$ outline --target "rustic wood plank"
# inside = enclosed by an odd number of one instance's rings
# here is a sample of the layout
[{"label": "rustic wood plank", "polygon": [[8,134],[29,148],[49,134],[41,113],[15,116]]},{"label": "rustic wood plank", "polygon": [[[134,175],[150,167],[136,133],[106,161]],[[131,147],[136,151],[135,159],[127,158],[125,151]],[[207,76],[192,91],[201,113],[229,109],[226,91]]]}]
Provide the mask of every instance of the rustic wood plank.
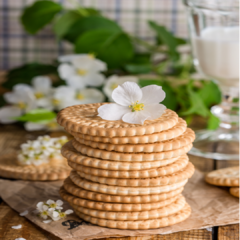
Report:
[{"label": "rustic wood plank", "polygon": [[233,224],[235,225],[231,225],[223,226],[219,227],[218,232],[218,240],[239,240],[239,225],[237,224]]}]

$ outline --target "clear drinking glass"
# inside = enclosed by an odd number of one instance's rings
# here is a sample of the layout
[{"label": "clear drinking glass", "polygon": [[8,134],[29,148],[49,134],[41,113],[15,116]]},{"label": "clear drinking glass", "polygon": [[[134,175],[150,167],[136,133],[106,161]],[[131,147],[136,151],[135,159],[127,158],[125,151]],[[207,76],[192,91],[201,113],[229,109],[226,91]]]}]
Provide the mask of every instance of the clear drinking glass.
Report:
[{"label": "clear drinking glass", "polygon": [[209,78],[217,82],[223,93],[223,99],[221,104],[212,107],[211,112],[215,115],[220,118],[221,122],[220,127],[216,131],[204,130],[196,132],[196,139],[189,154],[220,160],[238,160],[239,156],[239,67],[239,1],[233,0],[182,0],[186,6],[188,17],[189,32],[194,60],[194,64],[197,70]]}]

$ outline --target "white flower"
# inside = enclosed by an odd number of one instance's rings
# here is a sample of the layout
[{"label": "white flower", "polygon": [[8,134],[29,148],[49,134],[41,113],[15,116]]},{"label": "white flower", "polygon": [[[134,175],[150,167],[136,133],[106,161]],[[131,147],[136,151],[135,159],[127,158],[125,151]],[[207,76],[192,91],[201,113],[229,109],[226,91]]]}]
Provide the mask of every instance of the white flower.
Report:
[{"label": "white flower", "polygon": [[164,112],[166,107],[158,102],[163,101],[165,97],[165,93],[160,86],[155,85],[151,85],[141,88],[137,84],[133,82],[125,82],[124,84],[120,85],[113,91],[112,96],[113,100],[117,103],[107,104],[102,106],[98,108],[98,114],[102,119],[109,120],[122,120],[129,123],[134,124],[143,124],[145,120],[152,120],[160,117]]},{"label": "white flower", "polygon": [[64,208],[60,207],[64,204],[63,203],[61,200],[57,200],[56,202],[52,200],[49,200],[45,203],[48,204],[49,208],[51,209],[55,209],[60,210]]},{"label": "white flower", "polygon": [[105,97],[103,93],[100,91],[96,89],[92,88],[88,88],[84,89],[81,90],[77,91],[76,90],[75,99],[75,105],[80,104],[94,103],[103,102]]},{"label": "white flower", "polygon": [[2,107],[0,110],[0,122],[4,124],[13,123],[17,121],[13,118],[18,117],[22,115],[22,110],[19,108],[15,106],[5,106],[7,107]]},{"label": "white flower", "polygon": [[61,136],[63,137],[55,138],[55,146],[60,149],[67,141],[68,143],[68,138],[65,136]]},{"label": "white flower", "polygon": [[77,55],[72,55],[64,56],[59,58],[59,61],[63,63],[58,67],[58,70],[59,74],[62,79],[66,80],[67,84],[72,87],[78,89],[82,89],[86,86],[100,86],[103,84],[105,77],[99,72],[104,71],[107,69],[107,68],[105,63],[100,60],[95,58],[93,55],[89,54],[75,54]]},{"label": "white flower", "polygon": [[44,130],[55,131],[62,130],[62,127],[57,123],[56,119],[53,120],[48,122],[36,123],[31,122],[27,122],[24,124],[24,128],[28,131],[35,131]]},{"label": "white flower", "polygon": [[37,106],[52,110],[53,108],[49,97],[50,97],[52,90],[51,86],[51,82],[50,78],[43,76],[38,76],[34,78],[33,77],[32,82],[31,81],[33,87],[32,88],[33,93],[36,99]]},{"label": "white flower", "polygon": [[40,153],[40,149],[39,151],[40,146],[40,142],[38,141],[27,141],[27,143],[23,143],[21,146],[22,153],[27,155],[32,156],[36,154],[36,153]]},{"label": "white flower", "polygon": [[48,209],[49,209],[48,205],[47,205],[43,202],[39,202],[37,205],[38,215],[42,218],[46,220],[47,219],[49,214]]},{"label": "white flower", "polygon": [[18,84],[16,85],[15,85],[12,92],[8,92],[3,95],[4,98],[8,103],[12,104],[20,110],[24,111],[22,112],[27,112],[36,108],[36,100],[34,95],[30,86],[26,84]]},{"label": "white flower", "polygon": [[54,211],[50,211],[49,214],[50,212],[50,217],[55,221],[59,221],[57,220],[62,219],[64,218],[68,215],[73,213],[73,210],[69,209],[69,210],[64,211],[66,212]]},{"label": "white flower", "polygon": [[57,221],[61,219],[61,218],[58,211],[56,211],[53,209],[49,209],[48,213],[50,217],[51,217],[53,221]]},{"label": "white flower", "polygon": [[117,88],[119,84],[120,85],[123,84],[123,83],[128,81],[129,82],[133,82],[138,83],[138,78],[134,76],[122,76],[112,75],[114,76],[110,76],[105,83],[103,88],[103,92],[105,93],[109,100],[113,102],[112,95],[113,90]]}]

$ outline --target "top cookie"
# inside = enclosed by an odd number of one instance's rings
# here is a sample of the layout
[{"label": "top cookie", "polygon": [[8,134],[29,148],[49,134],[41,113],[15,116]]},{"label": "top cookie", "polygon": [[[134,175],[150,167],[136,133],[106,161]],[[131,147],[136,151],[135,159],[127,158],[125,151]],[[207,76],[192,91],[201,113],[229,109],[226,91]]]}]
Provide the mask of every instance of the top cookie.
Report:
[{"label": "top cookie", "polygon": [[146,120],[143,125],[134,124],[126,123],[122,121],[110,121],[99,118],[97,109],[102,105],[106,104],[108,103],[96,103],[94,104],[88,104],[76,105],[66,108],[62,110],[58,113],[57,122],[62,126],[68,131],[78,132],[89,135],[94,136],[110,137],[133,136],[141,135],[150,134],[163,131],[171,128],[178,123],[178,116],[173,110],[166,109],[162,116],[154,120]]}]

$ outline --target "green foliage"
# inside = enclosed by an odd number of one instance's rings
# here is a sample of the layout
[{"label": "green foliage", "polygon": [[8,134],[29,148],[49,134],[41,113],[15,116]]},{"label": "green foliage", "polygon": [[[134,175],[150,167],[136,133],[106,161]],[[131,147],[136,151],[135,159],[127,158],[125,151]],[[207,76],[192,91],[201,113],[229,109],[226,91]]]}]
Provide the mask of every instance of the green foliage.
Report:
[{"label": "green foliage", "polygon": [[51,74],[56,74],[57,72],[57,67],[53,65],[42,64],[36,63],[30,63],[14,69],[10,70],[7,75],[6,78],[7,81],[2,84],[2,88],[3,87],[10,90],[14,87],[13,86],[19,83],[23,83],[30,84],[32,79],[37,76]]},{"label": "green foliage", "polygon": [[113,32],[118,32],[123,30],[117,24],[117,23],[101,16],[89,16],[87,17],[81,18],[76,21],[68,30],[64,38],[73,43],[77,40],[79,36],[88,31],[100,29],[109,30]]},{"label": "green foliage", "polygon": [[62,9],[61,5],[58,4],[54,2],[46,0],[41,0],[43,1],[38,1],[34,3],[30,6],[25,9],[21,17],[21,21],[26,31],[30,33],[30,34],[34,34],[36,33],[46,25],[52,21],[55,15],[61,11]]},{"label": "green foliage", "polygon": [[172,33],[167,30],[164,26],[161,26],[152,21],[149,21],[149,26],[156,32],[157,36],[157,42],[160,46],[162,44],[167,46],[168,48],[168,52],[171,57],[173,60],[177,60],[179,58],[179,54],[176,49],[176,48],[181,42],[179,38],[177,39],[174,37]]},{"label": "green foliage", "polygon": [[106,62],[109,68],[117,68],[121,66],[128,61],[133,57],[133,47],[131,42],[129,38],[125,33],[120,31],[102,30],[95,30],[91,31],[88,31],[81,35],[76,42],[75,49],[76,53],[95,53],[96,57]]},{"label": "green foliage", "polygon": [[60,39],[65,36],[68,32],[70,27],[80,18],[81,18],[81,16],[79,12],[75,11],[71,10],[73,11],[68,11],[60,16],[56,19],[54,24],[53,27],[54,32],[59,39]]},{"label": "green foliage", "polygon": [[208,119],[207,128],[211,130],[214,130],[218,128],[220,123],[220,119],[216,117],[216,116],[211,113],[210,114],[210,115]]},{"label": "green foliage", "polygon": [[56,117],[56,113],[45,109],[34,109],[36,110],[32,110],[25,114],[19,117],[13,118],[19,121],[26,122],[43,123],[48,122],[55,119]]}]

